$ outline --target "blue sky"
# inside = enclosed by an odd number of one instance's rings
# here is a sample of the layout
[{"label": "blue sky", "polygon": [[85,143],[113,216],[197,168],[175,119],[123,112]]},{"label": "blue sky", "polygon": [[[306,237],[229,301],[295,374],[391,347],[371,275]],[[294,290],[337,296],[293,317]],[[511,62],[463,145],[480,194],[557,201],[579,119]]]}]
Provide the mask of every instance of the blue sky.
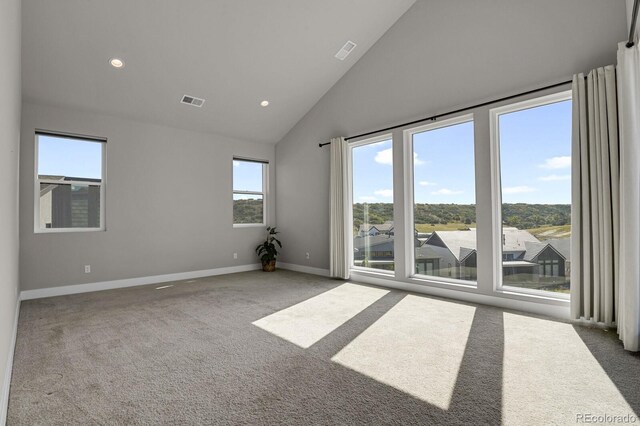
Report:
[{"label": "blue sky", "polygon": [[[260,192],[263,190],[262,185],[262,170],[263,164],[253,162],[233,161],[233,184],[234,190],[247,191],[253,191]],[[234,199],[256,199],[256,195],[242,195],[238,194],[234,195]]]},{"label": "blue sky", "polygon": [[54,175],[75,177],[100,179],[102,176],[102,142],[81,141],[67,138],[63,138],[40,135],[38,137],[38,175]]},{"label": "blue sky", "polygon": [[[500,121],[503,203],[516,203],[570,204],[571,194],[570,186],[571,120],[571,100],[502,115]],[[414,135],[414,183],[415,199],[417,203],[444,203],[475,204],[473,122],[467,122]],[[353,168],[354,202],[393,202],[392,190],[391,140],[353,148]]]}]

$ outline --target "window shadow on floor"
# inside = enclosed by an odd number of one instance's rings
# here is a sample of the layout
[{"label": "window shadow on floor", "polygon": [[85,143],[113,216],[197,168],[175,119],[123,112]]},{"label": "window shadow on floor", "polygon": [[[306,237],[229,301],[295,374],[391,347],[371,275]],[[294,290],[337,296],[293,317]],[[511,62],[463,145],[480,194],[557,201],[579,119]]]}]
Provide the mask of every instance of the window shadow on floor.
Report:
[{"label": "window shadow on floor", "polygon": [[405,292],[395,291],[391,291],[356,315],[348,321],[310,347],[309,350],[316,355],[328,359],[330,359],[389,311],[408,294]]},{"label": "window shadow on floor", "polygon": [[478,306],[475,313],[451,402],[449,413],[456,421],[472,424],[496,424],[496,419],[501,419],[502,409],[502,396],[504,340],[503,312],[499,310],[482,306]]},{"label": "window shadow on floor", "polygon": [[[426,415],[448,424],[500,424],[502,415],[502,389],[504,341],[503,312],[498,309],[470,304],[476,308],[470,330],[466,346],[454,387],[449,410],[444,410],[428,402],[421,400],[392,387],[379,383],[367,376],[345,369],[345,374],[351,375],[356,374],[369,383],[376,383],[375,388],[388,388],[388,397],[405,403],[412,402],[406,407],[412,407],[413,415]],[[329,360],[375,323],[407,296],[406,292],[393,290],[308,349],[317,357]],[[448,318],[442,318],[442,322],[433,327],[443,326]]]}]

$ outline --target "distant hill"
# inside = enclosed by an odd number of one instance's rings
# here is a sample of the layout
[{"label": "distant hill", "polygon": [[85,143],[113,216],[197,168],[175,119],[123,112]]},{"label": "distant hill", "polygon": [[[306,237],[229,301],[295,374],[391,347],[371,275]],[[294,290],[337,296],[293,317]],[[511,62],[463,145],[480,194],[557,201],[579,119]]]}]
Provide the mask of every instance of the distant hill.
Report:
[{"label": "distant hill", "polygon": [[[570,224],[571,206],[562,204],[503,204],[503,223],[508,226],[512,226],[521,229],[539,228],[546,226],[560,226]],[[421,224],[437,224],[460,223],[471,224],[476,222],[475,205],[445,204],[415,204],[415,222]],[[393,203],[367,203],[370,224],[378,224],[393,220]],[[365,203],[356,203],[354,207],[354,227],[359,227],[363,222]]]}]

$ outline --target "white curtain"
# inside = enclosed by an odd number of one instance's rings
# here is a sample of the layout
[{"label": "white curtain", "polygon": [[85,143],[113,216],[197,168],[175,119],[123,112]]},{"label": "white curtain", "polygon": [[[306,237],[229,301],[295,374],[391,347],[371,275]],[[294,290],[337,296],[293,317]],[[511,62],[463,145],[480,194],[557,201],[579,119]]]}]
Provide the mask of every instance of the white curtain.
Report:
[{"label": "white curtain", "polygon": [[344,138],[331,138],[330,159],[330,277],[349,279],[349,268],[347,262],[348,239],[350,235],[350,230],[346,223],[347,211],[347,194],[348,190],[347,183],[347,175],[348,171],[347,158],[347,143]]},{"label": "white curtain", "polygon": [[620,229],[622,230],[620,242],[620,264],[619,303],[617,319],[618,333],[624,344],[625,350],[640,351],[640,182],[640,48],[637,43],[631,48],[626,48],[624,42],[618,45],[618,82],[621,167],[620,204]]},{"label": "white curtain", "polygon": [[618,288],[617,268],[619,252],[619,147],[616,86],[616,73],[613,65],[591,71],[585,80],[583,73],[573,77],[572,187],[572,243],[571,266],[571,316],[576,319],[582,318],[612,326],[616,319]]}]

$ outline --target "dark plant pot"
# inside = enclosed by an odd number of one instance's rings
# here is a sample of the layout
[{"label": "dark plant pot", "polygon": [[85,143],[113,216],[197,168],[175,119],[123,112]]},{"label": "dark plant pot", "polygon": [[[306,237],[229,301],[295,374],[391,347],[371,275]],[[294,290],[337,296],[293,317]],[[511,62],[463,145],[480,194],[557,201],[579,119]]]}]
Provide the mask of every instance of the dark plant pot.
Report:
[{"label": "dark plant pot", "polygon": [[275,271],[276,267],[276,260],[272,260],[270,261],[263,261],[262,264],[262,270],[266,272],[271,272]]}]

